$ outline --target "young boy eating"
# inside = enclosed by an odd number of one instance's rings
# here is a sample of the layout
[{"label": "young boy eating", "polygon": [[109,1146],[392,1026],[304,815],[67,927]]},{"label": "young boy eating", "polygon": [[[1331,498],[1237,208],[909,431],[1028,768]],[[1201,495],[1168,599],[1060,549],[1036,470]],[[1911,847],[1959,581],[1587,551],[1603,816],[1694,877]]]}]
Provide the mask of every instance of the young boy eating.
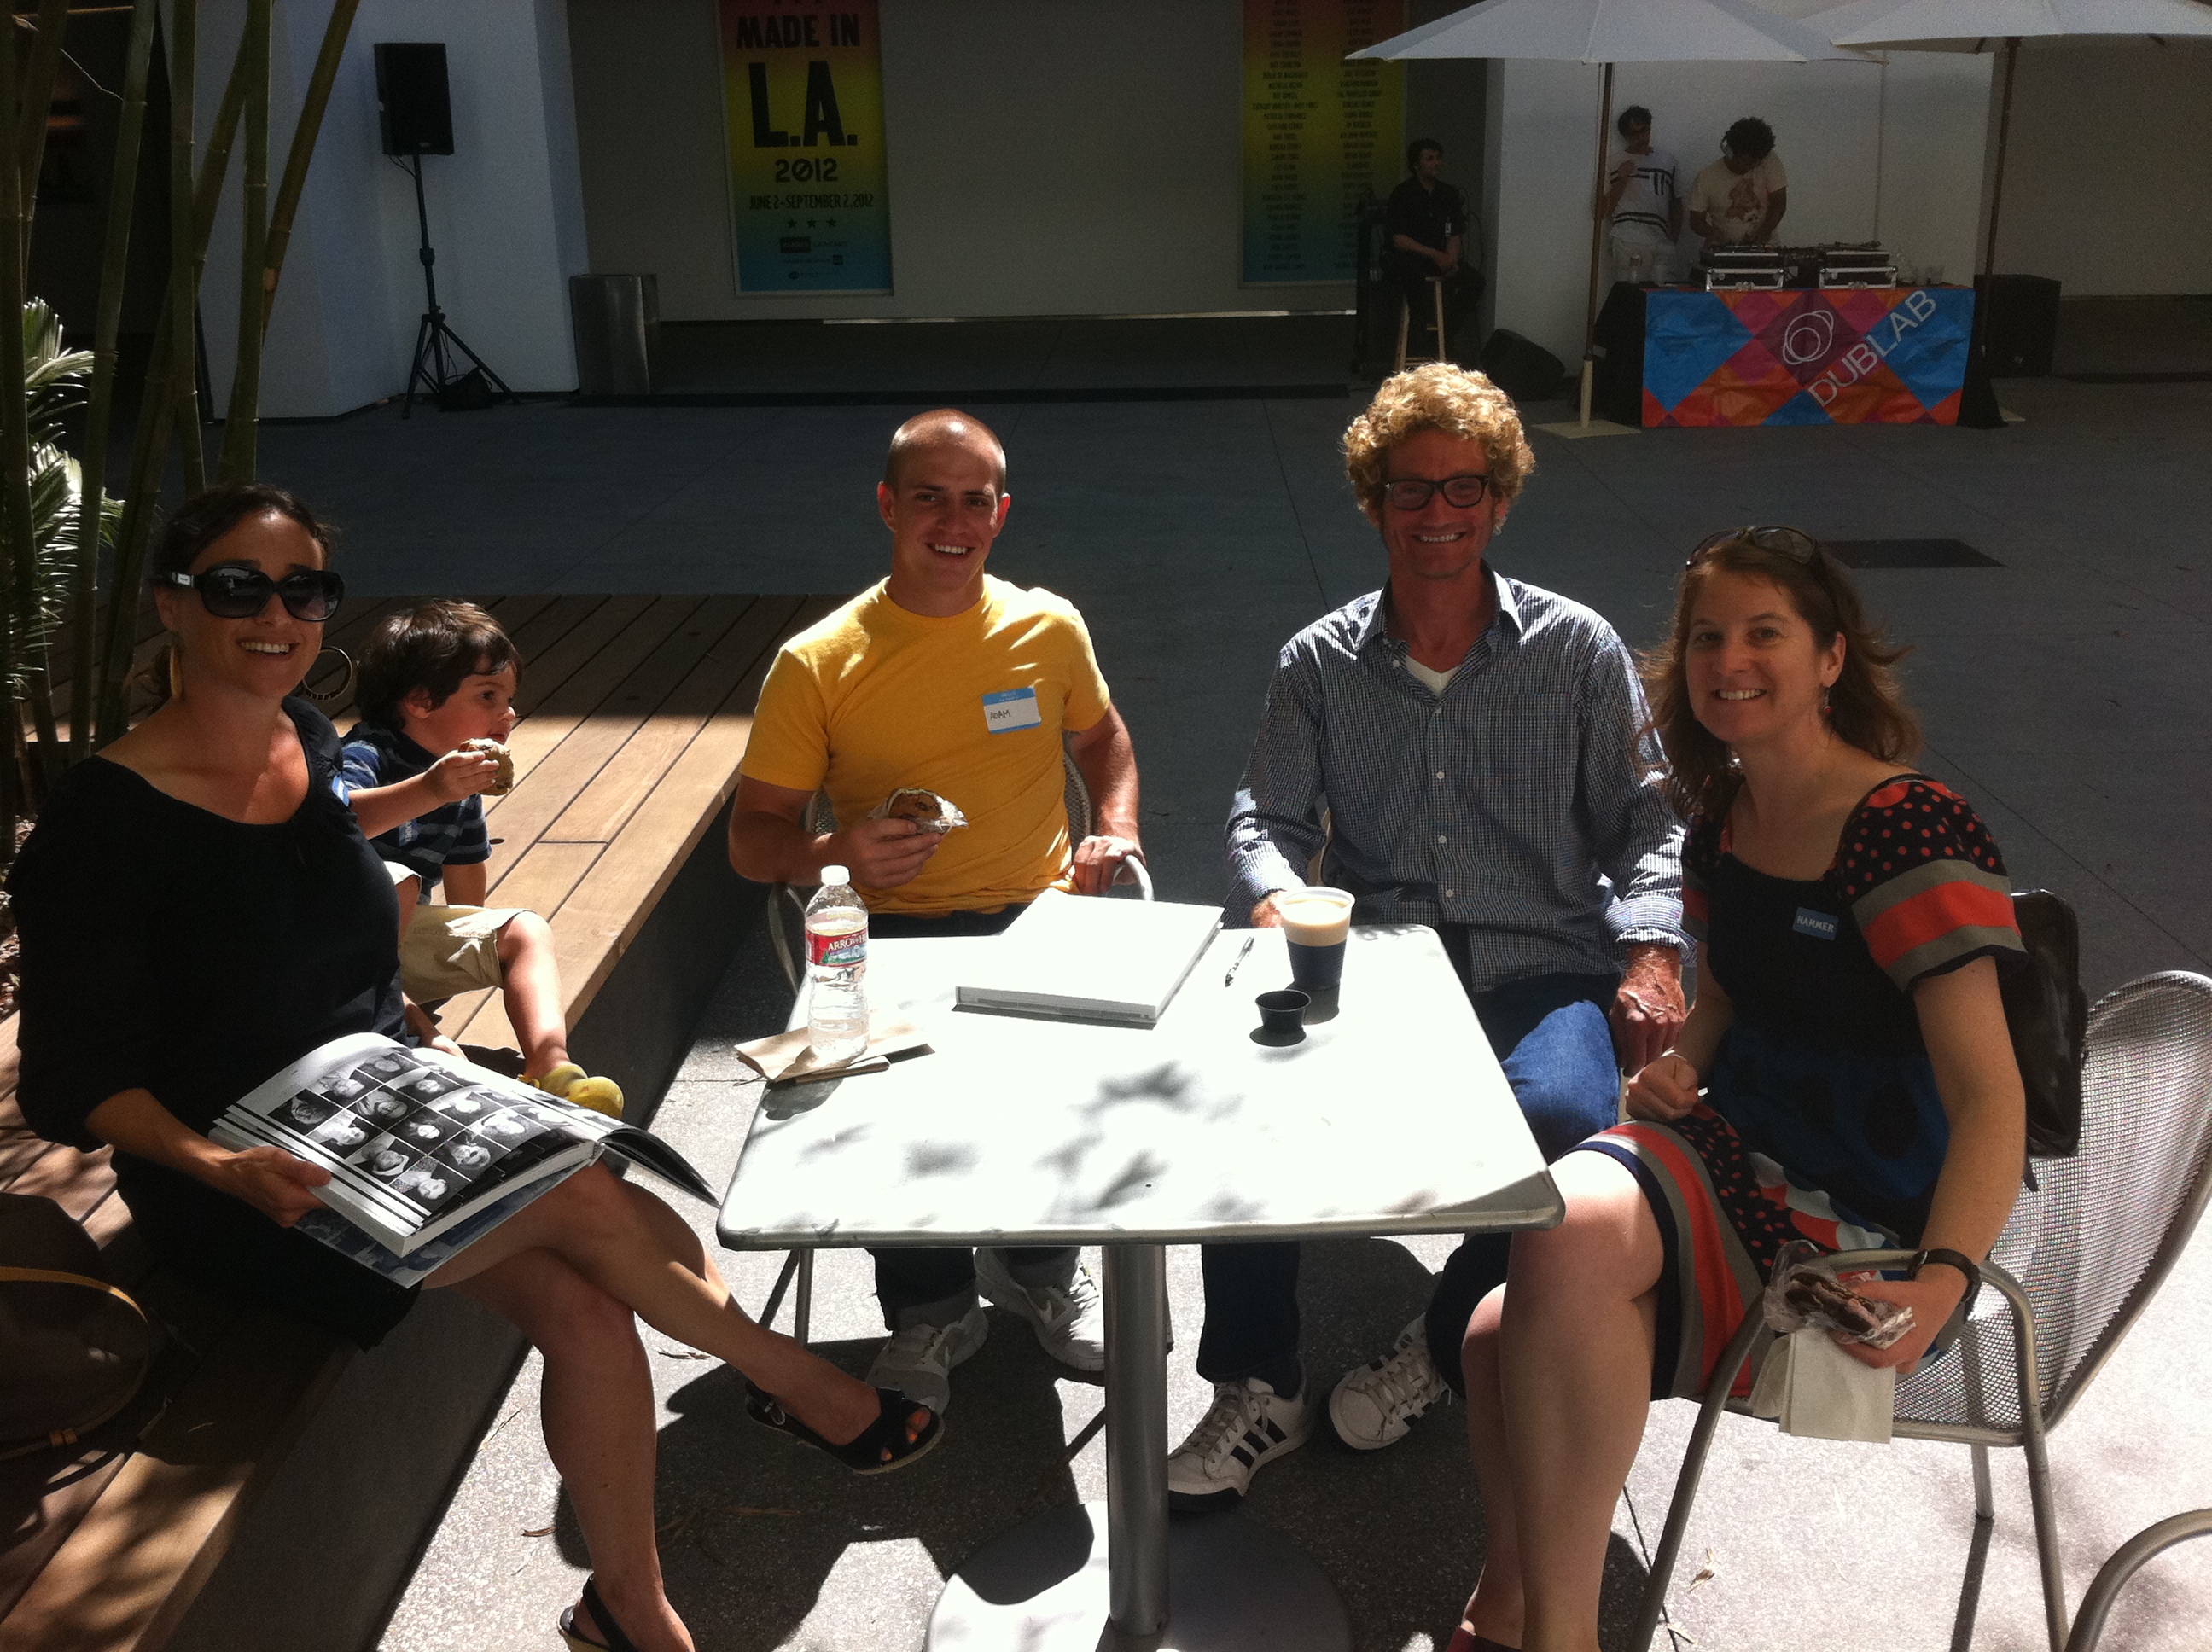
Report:
[{"label": "young boy eating", "polygon": [[[356,816],[400,884],[403,912],[402,986],[410,1002],[432,1005],[467,991],[497,987],[520,1044],[528,1081],[556,1095],[619,1115],[622,1093],[610,1079],[587,1078],[568,1057],[554,944],[548,924],[533,911],[485,908],[489,844],[481,795],[506,790],[513,772],[503,743],[517,720],[512,703],[519,684],[520,655],[497,622],[473,603],[435,599],[393,613],[374,628],[358,663],[359,722],[345,738],[341,770]],[[441,883],[448,905],[431,901]]]}]

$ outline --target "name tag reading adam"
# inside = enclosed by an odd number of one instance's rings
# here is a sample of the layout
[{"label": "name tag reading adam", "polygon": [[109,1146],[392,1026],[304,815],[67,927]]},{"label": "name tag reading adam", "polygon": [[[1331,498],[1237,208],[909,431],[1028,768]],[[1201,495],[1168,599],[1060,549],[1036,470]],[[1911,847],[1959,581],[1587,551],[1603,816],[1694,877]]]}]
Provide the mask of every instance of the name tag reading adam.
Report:
[{"label": "name tag reading adam", "polygon": [[1019,688],[986,695],[981,698],[988,732],[994,734],[1041,726],[1042,720],[1036,694],[1033,688]]}]

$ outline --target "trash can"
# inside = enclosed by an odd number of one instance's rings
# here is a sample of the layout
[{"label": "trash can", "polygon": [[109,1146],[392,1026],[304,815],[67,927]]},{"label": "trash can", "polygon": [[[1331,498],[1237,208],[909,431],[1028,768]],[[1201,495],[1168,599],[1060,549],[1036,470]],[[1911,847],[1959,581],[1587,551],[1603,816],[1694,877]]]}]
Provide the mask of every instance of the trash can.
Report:
[{"label": "trash can", "polygon": [[659,343],[656,277],[648,275],[579,275],[570,277],[572,319],[580,393],[587,397],[643,396],[652,393],[652,364]]}]

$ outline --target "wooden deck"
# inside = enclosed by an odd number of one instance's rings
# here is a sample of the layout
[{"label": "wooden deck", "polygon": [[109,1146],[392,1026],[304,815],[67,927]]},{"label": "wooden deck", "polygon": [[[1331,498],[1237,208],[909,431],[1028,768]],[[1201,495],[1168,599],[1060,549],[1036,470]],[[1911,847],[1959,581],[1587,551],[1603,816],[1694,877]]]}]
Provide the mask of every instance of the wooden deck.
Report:
[{"label": "wooden deck", "polygon": [[[531,907],[548,918],[556,940],[569,1021],[580,1044],[592,1042],[589,1011],[679,876],[705,877],[750,732],[751,708],[778,643],[842,600],[835,597],[543,596],[478,597],[514,636],[526,660],[513,747],[518,782],[507,798],[486,800],[493,845],[489,898],[495,905]],[[32,1137],[15,1104],[15,1022],[0,1023],[0,1191],[52,1197],[102,1244],[112,1278],[184,1337],[168,1354],[157,1385],[168,1405],[140,1439],[153,1400],[64,1463],[53,1453],[0,1466],[0,1652],[67,1652],[159,1648],[219,1561],[245,1510],[343,1370],[350,1354],[320,1334],[271,1315],[240,1312],[183,1284],[144,1252],[114,1191],[106,1151],[86,1154]],[[495,993],[477,993],[446,1007],[446,1029],[471,1044],[513,1043]],[[332,626],[328,641],[348,647],[398,602],[360,603]],[[352,721],[349,702],[330,707],[342,732]]]}]

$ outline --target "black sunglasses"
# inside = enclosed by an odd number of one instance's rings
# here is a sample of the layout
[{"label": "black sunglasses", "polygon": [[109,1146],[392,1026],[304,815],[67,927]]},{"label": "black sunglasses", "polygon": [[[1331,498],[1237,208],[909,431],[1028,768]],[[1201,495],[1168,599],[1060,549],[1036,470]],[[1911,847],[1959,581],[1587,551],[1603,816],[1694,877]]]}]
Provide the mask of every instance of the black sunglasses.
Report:
[{"label": "black sunglasses", "polygon": [[1437,481],[1412,478],[1387,481],[1382,485],[1383,496],[1391,506],[1403,512],[1415,512],[1425,507],[1434,495],[1441,491],[1449,505],[1457,508],[1469,508],[1480,503],[1486,493],[1495,486],[1491,477],[1485,473],[1466,473]]},{"label": "black sunglasses", "polygon": [[295,619],[313,623],[326,622],[337,610],[344,597],[343,580],[335,572],[325,569],[296,569],[276,581],[256,568],[222,564],[194,575],[178,572],[167,576],[167,584],[197,591],[206,610],[216,617],[242,620],[262,613],[272,595],[281,599],[286,610]]},{"label": "black sunglasses", "polygon": [[1706,554],[1723,545],[1746,542],[1754,548],[1783,556],[1815,570],[1820,564],[1820,546],[1812,537],[1793,527],[1776,525],[1754,525],[1717,532],[1699,542],[1685,562],[1685,569],[1694,568]]}]

